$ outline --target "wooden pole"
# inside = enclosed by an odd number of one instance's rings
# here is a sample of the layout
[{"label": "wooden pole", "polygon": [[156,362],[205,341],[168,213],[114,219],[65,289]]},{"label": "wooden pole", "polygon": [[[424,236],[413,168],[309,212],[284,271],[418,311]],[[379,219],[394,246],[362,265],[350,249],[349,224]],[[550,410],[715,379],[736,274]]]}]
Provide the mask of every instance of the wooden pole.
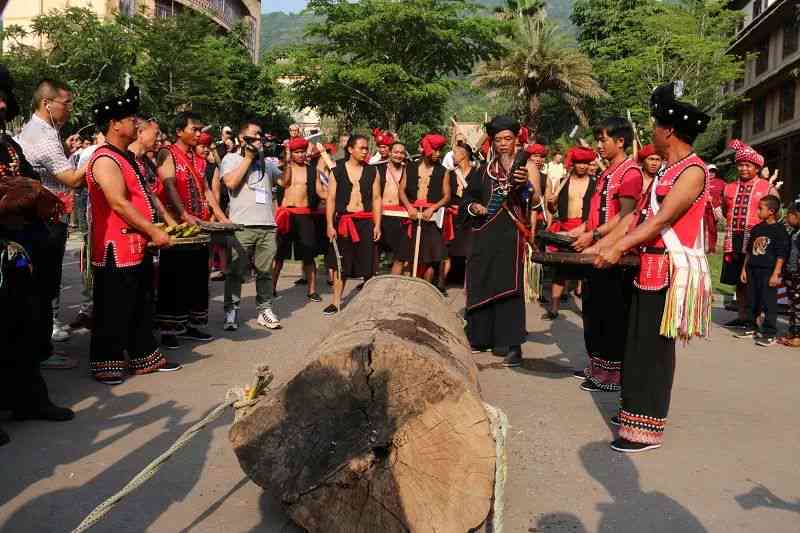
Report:
[{"label": "wooden pole", "polygon": [[417,277],[417,273],[419,257],[421,236],[421,214],[418,212],[417,223],[416,235],[415,242],[415,247],[413,263],[412,277]]}]

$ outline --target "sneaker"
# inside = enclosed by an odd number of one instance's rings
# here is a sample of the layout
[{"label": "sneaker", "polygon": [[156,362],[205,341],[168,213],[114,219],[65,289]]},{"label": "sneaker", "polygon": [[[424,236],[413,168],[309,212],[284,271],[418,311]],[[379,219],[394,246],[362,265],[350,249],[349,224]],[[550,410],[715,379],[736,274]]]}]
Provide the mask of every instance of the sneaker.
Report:
[{"label": "sneaker", "polygon": [[618,415],[615,415],[610,418],[610,424],[614,426],[621,426],[621,423]]},{"label": "sneaker", "polygon": [[226,277],[225,273],[221,271],[214,271],[210,273],[209,279],[212,281],[224,281]]},{"label": "sneaker", "polygon": [[161,344],[166,348],[171,349],[176,349],[180,347],[180,343],[178,340],[176,335],[172,334],[162,334]]},{"label": "sneaker", "polygon": [[226,312],[225,317],[225,321],[223,327],[224,331],[234,331],[238,330],[239,324],[239,310],[234,308]]},{"label": "sneaker", "polygon": [[723,328],[724,327],[732,329],[740,329],[747,328],[749,325],[748,321],[737,318],[723,324]]},{"label": "sneaker", "polygon": [[752,329],[745,329],[742,333],[734,334],[734,337],[740,339],[751,339],[756,337],[756,331]]},{"label": "sneaker", "polygon": [[502,363],[504,367],[509,367],[509,368],[521,366],[523,359],[520,347],[512,347],[508,352],[504,359]]},{"label": "sneaker", "polygon": [[559,313],[551,311],[548,311],[542,315],[540,319],[545,320],[552,321],[557,319],[560,317]]},{"label": "sneaker", "polygon": [[83,311],[80,311],[76,316],[74,320],[69,324],[70,329],[74,331],[85,330],[91,330],[92,326],[92,320],[91,316]]},{"label": "sneaker", "polygon": [[581,383],[580,387],[582,390],[590,392],[603,392],[605,391],[590,380],[586,379]]},{"label": "sneaker", "polygon": [[628,439],[619,438],[610,444],[611,449],[623,453],[636,453],[656,449],[661,447],[661,444],[654,444],[638,443],[627,440]]},{"label": "sneaker", "polygon": [[471,353],[474,354],[483,353],[487,352],[492,351],[492,348],[487,346],[471,346]]},{"label": "sneaker", "polygon": [[40,363],[40,368],[48,370],[66,370],[75,368],[79,365],[77,359],[68,356],[60,352],[54,352],[51,356]]},{"label": "sneaker", "polygon": [[339,312],[339,308],[332,304],[328,305],[323,311],[323,315],[326,316],[331,316],[335,315]]},{"label": "sneaker", "polygon": [[210,341],[214,339],[212,335],[197,328],[190,326],[186,328],[186,331],[177,335],[179,338],[191,340],[202,341]]},{"label": "sneaker", "polygon": [[507,346],[503,346],[499,347],[495,347],[491,349],[492,355],[493,355],[497,357],[505,357],[509,354],[510,350],[511,349]]},{"label": "sneaker", "polygon": [[777,343],[777,339],[773,336],[762,336],[756,343],[756,345],[763,347],[767,347],[775,345]]},{"label": "sneaker", "polygon": [[310,301],[317,302],[321,302],[322,300],[319,294],[315,292],[307,295],[307,297]]},{"label": "sneaker", "polygon": [[271,308],[266,308],[261,311],[258,316],[258,324],[265,327],[269,329],[281,329],[281,325],[279,320]]},{"label": "sneaker", "polygon": [[294,283],[294,285],[299,286],[303,286],[308,284],[308,281],[304,278],[298,278]]},{"label": "sneaker", "polygon": [[101,383],[109,386],[113,386],[121,384],[124,382],[123,378],[118,376],[107,376],[103,377],[95,377],[96,380]]},{"label": "sneaker", "polygon": [[52,332],[51,339],[54,342],[64,342],[70,339],[70,333],[64,328],[54,324]]},{"label": "sneaker", "polygon": [[577,370],[572,372],[572,377],[576,379],[585,380],[587,379],[585,370]]},{"label": "sneaker", "polygon": [[182,369],[182,366],[178,363],[167,361],[165,365],[157,369],[157,372],[163,372],[165,373],[177,371]]},{"label": "sneaker", "polygon": [[365,284],[365,282],[360,282],[355,288],[356,291],[361,291],[363,288]]}]

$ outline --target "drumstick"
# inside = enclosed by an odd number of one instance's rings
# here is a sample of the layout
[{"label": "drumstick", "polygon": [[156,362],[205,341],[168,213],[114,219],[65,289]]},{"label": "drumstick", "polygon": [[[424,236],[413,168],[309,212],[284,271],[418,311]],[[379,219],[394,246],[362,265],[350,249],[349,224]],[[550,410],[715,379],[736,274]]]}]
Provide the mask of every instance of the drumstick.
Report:
[{"label": "drumstick", "polygon": [[415,244],[415,249],[413,262],[413,266],[412,277],[417,277],[417,273],[419,256],[420,249],[421,231],[421,215],[418,211],[417,226]]}]

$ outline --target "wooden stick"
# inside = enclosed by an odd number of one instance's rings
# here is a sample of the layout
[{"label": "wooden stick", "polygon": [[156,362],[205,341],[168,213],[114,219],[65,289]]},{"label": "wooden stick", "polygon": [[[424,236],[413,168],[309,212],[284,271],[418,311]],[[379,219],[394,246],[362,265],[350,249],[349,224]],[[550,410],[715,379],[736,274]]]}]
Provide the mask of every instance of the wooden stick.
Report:
[{"label": "wooden stick", "polygon": [[421,214],[418,214],[415,244],[415,249],[413,263],[412,277],[417,277],[418,265],[420,248],[421,234]]},{"label": "wooden stick", "polygon": [[[592,266],[598,254],[587,254],[568,252],[535,252],[533,256],[533,261],[537,263],[555,265],[579,265]],[[616,266],[623,267],[634,267],[639,266],[640,258],[635,255],[627,255],[622,257]]]}]

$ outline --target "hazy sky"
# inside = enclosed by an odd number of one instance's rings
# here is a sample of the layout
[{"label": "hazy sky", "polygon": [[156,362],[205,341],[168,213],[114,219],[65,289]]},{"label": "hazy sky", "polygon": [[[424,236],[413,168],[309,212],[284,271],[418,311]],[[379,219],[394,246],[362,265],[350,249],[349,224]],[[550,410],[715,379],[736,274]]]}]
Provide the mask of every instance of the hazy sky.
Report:
[{"label": "hazy sky", "polygon": [[303,9],[307,5],[307,0],[262,0],[262,12],[269,12],[280,11],[289,12],[297,12]]}]

